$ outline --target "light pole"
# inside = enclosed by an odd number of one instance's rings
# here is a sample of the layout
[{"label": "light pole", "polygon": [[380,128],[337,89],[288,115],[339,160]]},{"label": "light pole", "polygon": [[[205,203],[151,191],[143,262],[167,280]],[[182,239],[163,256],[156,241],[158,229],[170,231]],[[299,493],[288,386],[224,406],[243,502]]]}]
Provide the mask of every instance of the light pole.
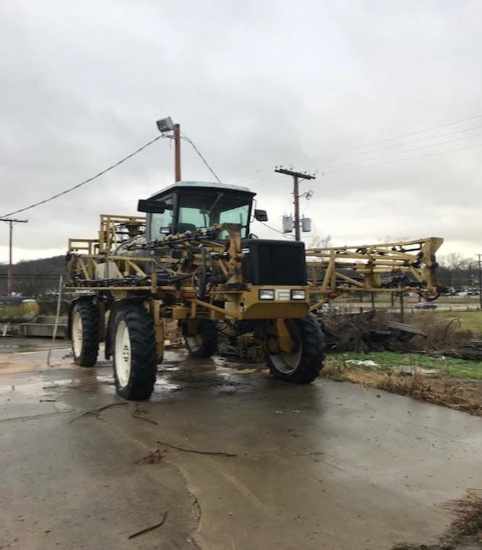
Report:
[{"label": "light pole", "polygon": [[161,119],[156,122],[158,130],[163,134],[172,131],[174,140],[175,152],[175,182],[181,181],[181,133],[179,124],[174,124],[170,116],[166,118]]}]

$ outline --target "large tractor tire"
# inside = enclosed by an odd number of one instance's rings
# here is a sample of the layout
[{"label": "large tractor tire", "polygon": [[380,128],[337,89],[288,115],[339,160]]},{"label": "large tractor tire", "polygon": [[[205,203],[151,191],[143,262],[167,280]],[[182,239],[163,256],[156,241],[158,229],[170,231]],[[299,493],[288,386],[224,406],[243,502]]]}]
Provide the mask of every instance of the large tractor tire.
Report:
[{"label": "large tractor tire", "polygon": [[136,304],[129,304],[120,308],[115,315],[113,331],[114,336],[113,357],[114,375],[116,391],[119,396],[128,400],[144,400],[150,397],[154,389],[157,371],[157,361],[154,325],[152,317],[142,305]]},{"label": "large tractor tire", "polygon": [[198,325],[198,330],[197,334],[190,336],[185,335],[184,337],[185,345],[190,355],[203,358],[209,358],[216,352],[218,340],[218,331],[217,322],[210,320],[201,320]]},{"label": "large tractor tire", "polygon": [[85,367],[91,367],[95,365],[97,360],[99,348],[99,325],[100,319],[98,307],[93,301],[81,300],[73,306],[71,321],[71,338],[74,361],[77,365]]},{"label": "large tractor tire", "polygon": [[293,383],[303,384],[311,382],[317,378],[323,366],[325,344],[324,337],[319,324],[314,315],[310,314],[306,318],[290,320],[286,320],[285,323],[291,337],[295,344],[294,349],[291,353],[273,353],[266,352],[267,362],[270,372],[275,377]]}]

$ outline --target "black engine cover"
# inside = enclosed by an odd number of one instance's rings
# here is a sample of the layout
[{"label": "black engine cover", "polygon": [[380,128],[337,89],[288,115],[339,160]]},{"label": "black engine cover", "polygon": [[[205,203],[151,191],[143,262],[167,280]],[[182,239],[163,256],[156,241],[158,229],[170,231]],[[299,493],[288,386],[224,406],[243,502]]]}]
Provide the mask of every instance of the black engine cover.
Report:
[{"label": "black engine cover", "polygon": [[243,251],[245,255],[243,262],[243,277],[246,282],[256,285],[307,285],[307,276],[305,250],[304,243],[299,241],[289,241],[254,239],[244,239],[243,244]]}]

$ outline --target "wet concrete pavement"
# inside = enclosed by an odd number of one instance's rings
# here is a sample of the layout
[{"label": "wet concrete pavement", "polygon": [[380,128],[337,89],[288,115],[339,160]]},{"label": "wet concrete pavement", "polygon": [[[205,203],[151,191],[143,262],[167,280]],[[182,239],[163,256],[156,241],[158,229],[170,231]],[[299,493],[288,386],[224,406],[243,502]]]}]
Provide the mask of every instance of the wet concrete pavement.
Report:
[{"label": "wet concrete pavement", "polygon": [[[468,488],[482,488],[482,420],[465,414],[359,386],[322,380],[308,386],[293,386],[271,379],[261,366],[231,363],[219,358],[201,361],[186,357],[182,350],[169,352],[159,374],[155,394],[149,402],[127,404],[115,395],[110,365],[102,361],[94,370],[74,366],[63,341],[51,354],[50,366],[46,365],[47,346],[36,352],[41,343],[35,340],[28,352],[12,338],[0,347],[0,466],[2,474],[0,497],[0,548],[37,549],[59,548],[244,550],[271,549],[389,550],[397,542],[426,542],[442,533],[452,518],[443,503],[463,496]],[[164,525],[131,539],[132,535],[165,519]]]}]

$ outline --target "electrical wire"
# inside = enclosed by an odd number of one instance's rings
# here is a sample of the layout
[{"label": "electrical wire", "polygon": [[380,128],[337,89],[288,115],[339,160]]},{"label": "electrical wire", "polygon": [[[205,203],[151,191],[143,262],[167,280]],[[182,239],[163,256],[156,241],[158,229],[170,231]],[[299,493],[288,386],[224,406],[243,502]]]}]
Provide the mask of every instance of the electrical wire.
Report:
[{"label": "electrical wire", "polygon": [[[336,169],[327,171],[323,169],[323,174],[333,173],[348,170],[397,162],[463,150],[479,146],[479,144],[430,154],[365,165],[361,163],[399,154],[416,151],[425,148],[479,136],[480,134],[469,136],[416,148],[406,151],[402,151],[365,159],[361,159],[340,165],[332,164],[327,167]],[[122,164],[162,138],[168,138],[173,139],[173,137],[162,134],[152,140],[114,164],[90,178],[70,188],[41,201],[35,203],[24,208],[13,211],[0,217],[8,217],[32,209],[69,193],[93,181]],[[323,158],[361,149],[407,137],[451,126],[479,118],[482,118],[482,114],[449,123],[370,143],[337,151],[298,162],[302,164],[310,163]],[[397,147],[405,147],[411,144],[438,138],[475,129],[481,126],[474,127],[414,141],[373,150],[366,153],[373,153],[377,151]],[[190,144],[217,181],[222,182],[191,139],[183,133],[182,138]],[[243,176],[232,177],[225,180],[243,179],[251,175],[258,175],[273,168],[256,170]],[[262,186],[257,182],[257,187],[262,187],[272,182],[267,173],[262,179]],[[357,153],[332,160],[333,163],[350,156],[355,157]],[[269,228],[279,233],[284,234],[264,223]]]},{"label": "electrical wire", "polygon": [[274,228],[267,224],[267,223],[260,221],[259,223],[263,224],[265,226],[271,230],[276,232],[277,233],[281,234],[284,238],[288,239],[292,239],[294,237],[285,234],[285,233]]},{"label": "electrical wire", "polygon": [[[439,143],[426,145],[402,151],[393,152],[387,154],[374,157],[369,157],[365,159],[361,159],[352,161],[344,164],[339,165],[335,164],[326,166],[329,168],[342,168],[354,164],[358,164],[362,162],[368,162],[373,160],[377,160],[388,157],[419,151],[427,148],[446,144],[482,136],[482,134],[478,134],[471,136],[467,137],[463,137],[445,141]],[[325,173],[327,172],[324,169],[321,170]],[[439,152],[443,153],[444,151]]]},{"label": "electrical wire", "polygon": [[[383,147],[360,153],[354,153],[326,161],[330,163],[336,163],[340,161],[361,155],[367,155],[391,149],[401,149],[400,151],[396,151],[391,155],[401,154],[405,152],[416,150],[422,148],[432,147],[455,141],[460,141],[465,139],[469,139],[480,136],[482,134],[469,135],[451,140],[441,142],[437,142],[429,144],[409,150],[403,149],[408,146],[419,143],[437,139],[473,130],[482,128],[482,124],[465,129],[447,133],[398,144]],[[363,162],[370,159],[361,158],[352,162]],[[302,163],[302,165],[309,164],[315,161],[307,161],[306,163]]]},{"label": "electrical wire", "polygon": [[44,204],[69,193],[81,187],[86,184],[91,182],[117,167],[133,157],[160,139],[165,137],[167,137],[161,134],[138,149],[94,176],[68,189],[54,195],[48,198],[21,209],[11,212],[0,217],[7,217],[29,210],[40,205]]},{"label": "electrical wire", "polygon": [[204,156],[201,153],[192,140],[183,133],[182,134],[182,138],[186,141],[192,146],[203,162],[216,179],[219,183],[222,183],[220,179],[208,163]]},{"label": "electrical wire", "polygon": [[[465,136],[451,140],[444,141],[410,149],[407,149],[373,157],[362,158],[344,163],[340,164],[336,164],[337,160],[344,160],[342,159],[337,159],[332,163],[317,169],[323,175],[349,170],[381,165],[408,160],[421,158],[463,150],[481,146],[482,144],[475,144],[464,147],[435,152],[424,155],[411,156],[389,161],[367,164],[362,164],[368,162],[385,158],[392,156],[405,154],[422,150],[428,148],[482,136],[482,133],[469,136]],[[446,136],[455,134],[461,131],[444,134],[430,138],[426,138],[412,142],[384,148],[378,150],[390,149],[394,147],[405,147],[413,143],[417,143],[431,139],[437,139]],[[257,189],[263,188],[274,183],[272,176],[267,175],[259,180],[255,184]],[[479,127],[473,127],[462,131],[472,130]],[[376,152],[376,150],[369,152],[371,153]]]},{"label": "electrical wire", "polygon": [[[316,160],[323,158],[327,156],[331,156],[356,150],[373,146],[400,139],[443,128],[470,121],[475,119],[482,118],[482,114],[471,117],[422,130],[420,130],[397,136],[381,140],[364,145],[357,146],[337,151],[309,159],[306,160],[305,163],[312,160]],[[296,164],[302,163],[304,161],[298,161]],[[406,144],[412,144],[410,142]],[[462,131],[467,131],[465,130],[459,130]],[[440,136],[434,136],[437,137],[442,137]]]},{"label": "electrical wire", "polygon": [[323,173],[323,175],[335,173],[350,170],[381,165],[410,160],[423,158],[454,152],[470,149],[477,147],[482,147],[482,143],[478,143],[480,144],[476,144],[464,147],[458,148],[421,155],[387,161],[380,162],[366,165],[353,166],[348,168],[343,168],[335,170],[331,170]]},{"label": "electrical wire", "polygon": [[[482,117],[482,113],[471,117],[417,131],[365,144],[336,151],[322,155],[295,162],[287,163],[281,163],[286,165],[297,164],[305,165],[325,158],[357,150],[363,149],[388,142],[432,131],[477,119]],[[256,170],[243,175],[226,178],[225,181],[236,180],[240,179],[242,180],[255,178],[261,174],[267,172],[272,171],[273,167]],[[403,147],[417,142],[431,139],[435,139],[456,133],[463,132],[478,128],[479,126],[463,129],[457,131],[422,139],[391,146],[388,148],[397,147]],[[370,151],[372,153],[378,150],[382,150],[384,148]],[[343,157],[334,160],[342,160]],[[355,156],[353,154],[344,156]],[[265,175],[262,179],[265,179]]]}]

